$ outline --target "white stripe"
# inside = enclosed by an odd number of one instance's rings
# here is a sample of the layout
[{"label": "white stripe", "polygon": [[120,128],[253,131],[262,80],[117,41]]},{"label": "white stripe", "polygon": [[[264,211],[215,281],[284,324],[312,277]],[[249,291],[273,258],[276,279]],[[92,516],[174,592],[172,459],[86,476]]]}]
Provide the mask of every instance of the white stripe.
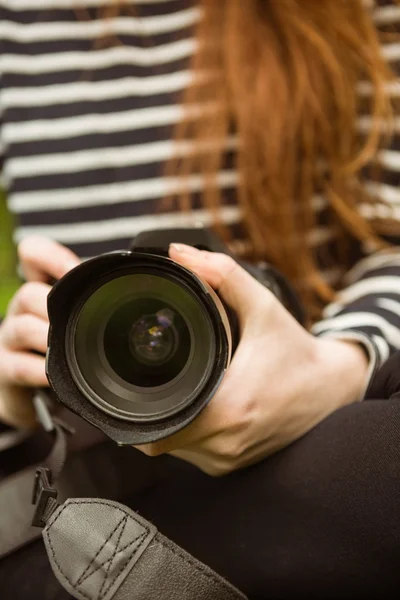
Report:
[{"label": "white stripe", "polygon": [[315,194],[312,199],[312,207],[314,211],[319,212],[325,209],[329,205],[328,201],[326,197],[318,194]]},{"label": "white stripe", "polygon": [[[371,205],[366,203],[359,206],[359,212],[365,219],[373,221],[374,220],[383,220],[400,221],[400,206],[386,206],[385,204],[381,204]],[[394,199],[389,199],[388,195],[384,192],[380,197],[386,202],[392,202]]]},{"label": "white stripe", "polygon": [[374,334],[372,338],[378,348],[379,353],[381,361],[381,364],[386,361],[389,357],[390,353],[390,349],[388,344],[385,339]]},{"label": "white stripe", "polygon": [[[374,89],[371,82],[364,81],[358,83],[356,88],[359,95],[364,96],[370,96]],[[400,97],[400,81],[393,81],[395,82],[386,83],[384,87],[388,95],[395,97]]]},{"label": "white stripe", "polygon": [[377,305],[385,310],[391,312],[397,316],[400,317],[400,303],[395,301],[395,300],[388,298],[379,298],[376,302]]},{"label": "white stripe", "polygon": [[360,133],[369,133],[372,127],[378,126],[380,133],[389,133],[393,132],[398,133],[400,130],[400,117],[395,117],[389,121],[381,119],[373,119],[370,115],[366,115],[358,118],[356,123],[357,129]]},{"label": "white stripe", "polygon": [[[169,227],[193,227],[201,223],[207,226],[212,225],[212,216],[209,211],[201,209],[188,214],[183,212],[149,215],[127,218],[108,219],[100,221],[59,225],[22,227],[16,230],[14,238],[17,243],[27,236],[32,234],[46,236],[57,240],[62,243],[69,244],[91,241],[91,242],[132,237],[147,229]],[[220,213],[222,221],[226,224],[237,223],[240,219],[240,212],[238,207],[234,206],[222,207]]]},{"label": "white stripe", "polygon": [[[1,0],[0,5],[1,6],[14,11],[57,9],[64,9],[71,10],[74,6],[87,7],[99,7],[111,4],[109,0],[79,0],[79,4],[74,0]],[[172,0],[135,0],[135,3],[139,5],[160,4],[169,2]],[[123,4],[124,0],[119,3]]]},{"label": "white stripe", "polygon": [[[182,178],[155,178],[146,180],[91,186],[61,190],[44,190],[32,192],[24,192],[11,194],[8,199],[9,207],[11,211],[17,214],[27,212],[38,212],[48,210],[61,210],[134,201],[157,199],[177,192],[182,184]],[[217,178],[217,183],[220,188],[238,188],[239,176],[236,171],[221,171]],[[205,185],[203,176],[192,176],[187,179],[188,191],[195,192],[202,191]]]},{"label": "white stripe", "polygon": [[350,304],[359,299],[371,294],[383,293],[391,293],[400,294],[400,277],[382,275],[362,280],[341,291],[337,296],[337,301],[327,306],[323,315],[331,317],[342,310],[344,306]]},{"label": "white stripe", "polygon": [[[390,185],[372,181],[365,182],[365,187],[369,194],[381,199],[389,204],[400,204],[400,191],[398,187],[390,186]],[[375,215],[375,208],[379,210],[376,216],[380,216],[383,218],[389,217],[393,214],[391,206],[379,206],[377,207],[365,205],[362,209],[362,211],[370,212],[371,215]]]},{"label": "white stripe", "polygon": [[97,39],[105,35],[154,35],[177,31],[194,25],[200,18],[201,12],[198,8],[194,7],[170,14],[142,17],[131,16],[127,17],[116,17],[112,19],[99,19],[91,21],[35,23],[22,24],[9,21],[0,21],[0,39],[6,39],[23,43],[84,39]]},{"label": "white stripe", "polygon": [[384,45],[382,45],[381,48],[382,54],[385,59],[390,62],[398,60],[400,57],[400,43],[398,42],[393,42],[395,43],[391,43]]},{"label": "white stripe", "polygon": [[113,100],[119,98],[134,96],[142,97],[159,94],[180,91],[190,83],[192,76],[191,71],[180,71],[175,73],[142,78],[128,77],[117,80],[93,82],[84,81],[67,84],[61,84],[31,88],[27,87],[19,88],[10,88],[0,92],[0,105],[2,110],[9,107],[19,107],[52,106],[56,104],[66,104],[74,102]]},{"label": "white stripe", "polygon": [[382,316],[367,312],[355,312],[357,313],[346,314],[330,319],[325,320],[318,323],[313,327],[313,333],[317,334],[326,331],[324,330],[336,331],[361,327],[375,327],[379,328],[390,344],[400,349],[400,330],[385,320]]},{"label": "white stripe", "polygon": [[310,246],[315,247],[321,245],[330,241],[336,237],[335,232],[331,228],[325,227],[317,227],[310,231],[307,237],[307,241]]},{"label": "white stripe", "polygon": [[[147,180],[142,180],[61,190],[44,190],[36,192],[28,192],[11,195],[8,200],[10,210],[15,213],[36,212],[51,210],[61,210],[128,202],[156,199],[164,197],[172,193],[178,192],[183,183],[181,178],[156,178]],[[233,171],[221,171],[217,178],[217,183],[220,188],[236,188],[238,183],[238,174]],[[202,191],[205,186],[205,180],[201,175],[188,177],[187,184],[189,191],[194,192]]]},{"label": "white stripe", "polygon": [[396,266],[400,267],[400,248],[396,248],[391,253],[385,250],[365,258],[355,265],[346,275],[346,282],[350,283],[355,282],[373,270],[392,266]]},{"label": "white stripe", "polygon": [[[391,150],[383,150],[378,153],[377,157],[380,164],[387,169],[391,171],[400,172],[400,152]],[[396,119],[400,130],[400,119]]]},{"label": "white stripe", "polygon": [[[79,136],[117,132],[122,131],[126,132],[141,129],[175,124],[185,116],[195,117],[200,114],[204,114],[205,107],[192,107],[188,110],[184,111],[183,107],[178,105],[166,105],[155,107],[103,114],[87,114],[75,117],[46,120],[35,120],[18,123],[6,123],[1,130],[2,143],[7,146],[11,144],[52,139],[57,140]],[[206,111],[214,110],[214,107],[210,105]]]},{"label": "white stripe", "polygon": [[[8,159],[4,169],[5,180],[9,182],[16,178],[23,178],[60,173],[70,173],[109,168],[117,168],[127,166],[134,166],[165,161],[172,157],[175,153],[180,156],[188,153],[193,147],[190,142],[176,142],[172,140],[163,141],[124,147],[114,147],[63,153]],[[225,146],[226,150],[234,150],[237,146],[237,138],[229,137]],[[200,149],[204,152],[213,147],[214,141],[210,141],[201,145]]]},{"label": "white stripe", "polygon": [[381,7],[375,9],[373,13],[373,19],[376,24],[383,25],[392,24],[400,21],[400,6],[387,6]]},{"label": "white stripe", "polygon": [[118,46],[106,49],[81,52],[69,52],[39,55],[22,55],[0,54],[0,72],[5,73],[33,75],[37,74],[75,70],[93,70],[116,66],[120,64],[128,64],[146,67],[161,65],[178,60],[185,59],[192,55],[196,46],[196,39],[186,39],[148,48],[142,48],[131,46]]}]

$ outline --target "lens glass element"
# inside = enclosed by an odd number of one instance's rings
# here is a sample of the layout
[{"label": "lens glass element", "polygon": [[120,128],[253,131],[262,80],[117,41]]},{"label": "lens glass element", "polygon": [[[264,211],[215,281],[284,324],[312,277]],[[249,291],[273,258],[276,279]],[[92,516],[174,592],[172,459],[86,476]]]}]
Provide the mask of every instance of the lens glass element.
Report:
[{"label": "lens glass element", "polygon": [[160,300],[149,298],[140,298],[129,301],[115,311],[107,323],[104,333],[104,352],[109,363],[116,373],[125,381],[133,385],[144,387],[156,387],[167,383],[172,380],[182,371],[190,355],[191,341],[190,331],[182,315],[171,306]]},{"label": "lens glass element", "polygon": [[138,361],[144,364],[157,365],[162,365],[170,358],[175,351],[179,340],[177,331],[173,321],[175,316],[173,311],[167,308],[163,308],[156,313],[141,316],[133,325],[130,334],[130,346],[133,354]]}]

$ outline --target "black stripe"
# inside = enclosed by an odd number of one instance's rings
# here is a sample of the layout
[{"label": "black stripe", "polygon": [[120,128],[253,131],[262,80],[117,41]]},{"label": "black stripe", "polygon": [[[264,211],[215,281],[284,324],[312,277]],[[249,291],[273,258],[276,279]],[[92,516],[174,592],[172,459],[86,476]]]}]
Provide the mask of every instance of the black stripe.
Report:
[{"label": "black stripe", "polygon": [[[77,15],[75,11],[61,8],[43,9],[37,8],[30,10],[14,10],[9,7],[0,7],[0,20],[7,20],[23,24],[38,23],[49,23],[57,21],[75,21]],[[121,13],[124,15],[135,15],[144,17],[149,16],[157,16],[168,15],[174,12],[182,11],[192,5],[197,0],[173,0],[152,4],[142,4],[137,0],[134,6],[122,8]],[[92,20],[99,18],[99,9],[95,7],[85,8],[86,15]],[[85,2],[82,0],[80,3],[76,2],[77,6],[85,7]]]},{"label": "black stripe", "polygon": [[[93,101],[66,102],[61,104],[38,106],[10,107],[5,110],[3,116],[3,122],[9,123],[39,120],[43,119],[47,120],[80,116],[83,114],[108,114],[144,108],[155,107],[162,105],[180,104],[182,92],[175,92],[146,96],[125,96],[121,98]],[[26,90],[27,95],[34,92],[30,90]],[[49,92],[49,102],[51,102],[51,96]]]},{"label": "black stripe", "polygon": [[[329,332],[338,333],[348,331],[356,331],[364,334],[370,338],[374,335],[379,338],[383,338],[387,343],[391,352],[396,348],[387,341],[380,328],[376,326],[372,326],[362,325],[352,326],[350,325],[339,329],[332,329],[331,327],[327,327],[325,331],[317,333],[317,337],[325,334],[323,333]],[[348,313],[357,313],[357,311],[353,310]],[[375,314],[375,309],[374,309],[371,314]]]},{"label": "black stripe", "polygon": [[[338,316],[355,313],[356,312],[366,312],[375,315],[381,316],[384,320],[400,330],[400,317],[394,313],[378,306],[374,300],[384,297],[378,292],[375,296],[369,295],[353,302],[348,305],[336,315],[333,319]],[[352,329],[351,325],[347,325],[345,329]],[[357,330],[363,328],[363,326],[357,326]],[[400,300],[400,293],[397,299]],[[383,296],[386,298],[386,294]]]},{"label": "black stripe", "polygon": [[[400,270],[400,252],[399,255],[392,258],[397,258],[398,262],[397,266],[387,266],[383,265],[383,266],[372,267],[356,281],[357,281],[369,280],[367,279],[383,276],[388,277],[386,276],[398,277]],[[399,298],[400,296],[400,279],[399,281]],[[389,295],[385,293],[385,297],[389,297]]]},{"label": "black stripe", "polygon": [[162,163],[155,162],[143,165],[121,167],[115,168],[92,170],[87,169],[80,172],[68,173],[60,173],[49,175],[32,176],[25,178],[19,178],[11,183],[9,190],[10,195],[16,192],[21,192],[47,190],[54,190],[55,195],[58,189],[68,189],[92,186],[104,185],[121,182],[131,182],[137,180],[144,180],[162,176],[163,172],[163,168]]},{"label": "black stripe", "polygon": [[381,183],[398,188],[400,183],[400,172],[396,171],[391,171],[386,169],[382,169],[375,174],[373,170],[366,174],[363,180],[367,182],[376,183]]},{"label": "black stripe", "polygon": [[[122,59],[115,59],[116,63],[108,67],[99,67],[84,69],[62,69],[59,71],[52,71],[38,74],[3,72],[2,77],[4,89],[9,88],[26,88],[27,93],[36,89],[44,86],[74,83],[84,81],[108,81],[112,82],[119,78],[130,77],[145,78],[150,72],[152,76],[172,74],[189,69],[190,57],[164,63],[147,66],[134,65],[127,57],[126,62],[122,62]],[[87,43],[87,52],[91,49]]]},{"label": "black stripe", "polygon": [[[9,158],[36,156],[43,154],[52,154],[56,155],[62,153],[75,152],[105,148],[123,148],[133,145],[140,145],[171,140],[173,136],[172,126],[154,127],[140,129],[136,129],[132,131],[118,131],[107,133],[86,135],[68,138],[63,138],[39,141],[25,142],[11,145],[8,147],[7,154]],[[129,122],[127,118],[127,125],[129,128]]]},{"label": "black stripe", "polygon": [[104,36],[96,37],[86,37],[77,36],[72,39],[68,38],[60,40],[56,39],[52,40],[28,42],[21,42],[17,40],[6,38],[0,38],[0,45],[3,54],[36,56],[37,55],[48,55],[69,52],[86,52],[105,47],[101,45],[102,40],[106,40],[108,44],[107,47],[117,47],[122,46],[146,49],[151,49],[158,46],[186,39],[191,39],[193,36],[193,26],[187,26],[176,30],[158,34],[146,35],[142,33],[118,35],[119,34],[109,34],[106,39]]},{"label": "black stripe", "polygon": [[9,21],[21,24],[48,23],[51,23],[56,21],[69,22],[74,19],[74,15],[73,11],[69,10],[46,9],[42,10],[37,9],[33,10],[24,10],[22,11],[12,10],[6,7],[0,7],[0,21]]}]

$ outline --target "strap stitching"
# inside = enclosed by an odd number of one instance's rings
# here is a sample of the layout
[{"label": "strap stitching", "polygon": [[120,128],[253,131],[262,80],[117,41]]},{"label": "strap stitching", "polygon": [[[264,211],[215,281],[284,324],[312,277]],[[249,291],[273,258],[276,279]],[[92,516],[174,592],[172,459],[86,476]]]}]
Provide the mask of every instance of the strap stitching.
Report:
[{"label": "strap stitching", "polygon": [[[138,542],[138,543],[142,542],[142,541],[146,534],[144,532],[140,537],[135,539],[124,546],[118,551],[118,554],[123,552],[129,548],[129,547]],[[112,559],[110,557],[100,564],[99,564],[97,568],[89,574],[88,574],[80,581],[79,585],[82,585],[84,581],[85,581],[100,569]]]},{"label": "strap stitching", "polygon": [[[52,553],[52,557],[54,561],[60,572],[73,589],[75,589],[74,584],[69,578],[63,571],[61,567],[56,558],[53,546],[52,545],[50,538],[46,532],[47,539]],[[88,600],[92,600],[92,598],[85,593],[85,592],[81,590],[77,590],[80,594]]]},{"label": "strap stitching", "polygon": [[[138,524],[145,529],[147,534],[150,534],[150,529],[147,525],[136,519],[134,514],[129,513],[120,506],[116,506],[116,505],[110,502],[97,500],[90,500],[75,500],[64,505],[62,509],[58,515],[57,514],[53,515],[46,528],[47,529],[51,527],[61,515],[65,509],[73,504],[79,505],[90,504],[98,504],[104,506],[108,506],[128,516],[134,520]],[[47,533],[47,531],[44,532]]]},{"label": "strap stitching", "polygon": [[[133,552],[132,554],[128,556],[125,562],[123,563],[118,571],[110,582],[106,589],[104,590],[103,597],[104,598],[114,583],[118,578],[119,576],[126,567],[133,555]],[[145,540],[145,534],[143,534],[140,539],[140,543],[138,547],[137,547],[135,551],[138,551]]]},{"label": "strap stitching", "polygon": [[[93,597],[88,596],[83,590],[78,590],[68,576],[62,569],[57,559],[51,540],[49,532],[50,527],[53,526],[58,519],[67,507],[73,503],[68,504],[64,505],[60,512],[52,517],[43,533],[46,537],[52,554],[52,557],[58,569],[61,574],[71,586],[75,590],[88,600],[93,600]],[[131,514],[119,507],[107,502],[84,500],[86,501],[76,501],[72,504],[80,505],[89,504],[98,504],[104,506],[109,506],[121,512],[125,515],[133,520],[138,524],[145,529],[147,535],[143,539],[140,544],[136,549],[136,553],[143,544],[150,531],[148,527],[138,520]],[[122,570],[121,568],[114,580],[119,576]],[[125,568],[126,564],[122,567]],[[140,539],[140,537],[136,539]]]},{"label": "strap stitching", "polygon": [[109,574],[111,570],[112,564],[118,551],[118,548],[123,534],[126,528],[128,518],[126,515],[124,519],[121,523],[121,529],[109,564],[106,570],[104,575],[104,579],[98,594],[98,600],[101,600],[103,593],[102,593]]},{"label": "strap stitching", "polygon": [[83,579],[87,572],[93,564],[97,557],[101,552],[104,548],[115,532],[122,523],[126,518],[126,516],[123,516],[117,524],[114,530],[112,530],[108,537],[105,540],[98,550],[95,555],[90,562],[86,567],[76,582],[75,586],[79,586],[82,582]]}]

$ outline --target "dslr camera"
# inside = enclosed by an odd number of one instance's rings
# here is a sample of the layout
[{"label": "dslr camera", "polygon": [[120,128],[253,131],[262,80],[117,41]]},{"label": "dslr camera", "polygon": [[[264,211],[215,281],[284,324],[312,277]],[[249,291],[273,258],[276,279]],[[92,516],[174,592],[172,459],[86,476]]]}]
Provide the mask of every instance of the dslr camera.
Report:
[{"label": "dslr camera", "polygon": [[[71,271],[53,286],[48,299],[50,327],[46,367],[49,382],[59,402],[99,429],[120,445],[132,445],[152,442],[171,435],[189,424],[209,403],[220,385],[238,342],[238,326],[236,316],[211,287],[197,276],[168,258],[168,247],[171,242],[185,243],[204,250],[229,253],[221,241],[206,229],[170,229],[143,232],[135,238],[129,250],[108,253],[86,261]],[[277,270],[266,264],[257,267],[241,263],[256,279],[273,292],[299,322],[303,322],[303,310],[290,284]]]}]

